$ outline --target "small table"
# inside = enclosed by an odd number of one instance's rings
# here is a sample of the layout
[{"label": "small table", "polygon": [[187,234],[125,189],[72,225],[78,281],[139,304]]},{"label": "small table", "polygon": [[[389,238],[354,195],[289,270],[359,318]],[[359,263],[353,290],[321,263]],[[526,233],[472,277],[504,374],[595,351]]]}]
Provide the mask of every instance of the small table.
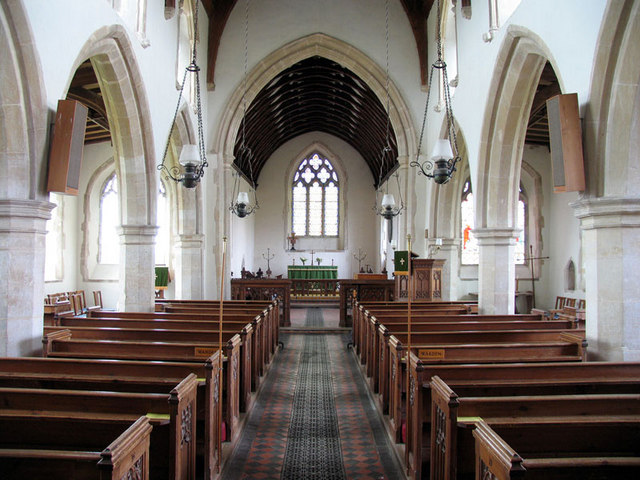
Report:
[{"label": "small table", "polygon": [[290,265],[288,268],[288,279],[327,279],[329,280],[338,278],[337,273],[338,266],[306,266]]}]

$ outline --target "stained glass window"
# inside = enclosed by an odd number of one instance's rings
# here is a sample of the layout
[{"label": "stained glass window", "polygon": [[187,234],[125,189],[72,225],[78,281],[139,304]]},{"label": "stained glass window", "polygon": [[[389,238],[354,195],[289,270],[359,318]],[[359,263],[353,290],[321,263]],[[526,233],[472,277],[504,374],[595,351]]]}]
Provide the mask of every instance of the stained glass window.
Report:
[{"label": "stained glass window", "polygon": [[473,233],[474,225],[474,202],[470,179],[467,179],[463,187],[461,203],[461,234],[462,238],[461,261],[462,264],[477,265],[479,261],[479,248],[477,240]]},{"label": "stained glass window", "polygon": [[339,214],[339,183],[337,173],[329,160],[321,157],[317,152],[302,161],[294,175],[292,186],[292,226],[294,233],[298,236],[338,236]]},{"label": "stained glass window", "polygon": [[101,193],[100,202],[100,225],[98,262],[104,264],[119,264],[119,257],[120,243],[117,231],[119,223],[119,199],[116,173],[107,179]]},{"label": "stained glass window", "polygon": [[[462,240],[461,259],[461,263],[467,265],[477,265],[479,262],[479,248],[477,240],[473,233],[475,216],[474,213],[474,202],[470,179],[467,179],[463,188],[461,206],[461,234]],[[527,220],[526,216],[527,212],[526,196],[521,185],[520,188],[520,195],[517,210],[517,228],[521,230],[516,240],[514,254],[514,260],[516,264],[524,264],[526,255],[526,230]]]}]

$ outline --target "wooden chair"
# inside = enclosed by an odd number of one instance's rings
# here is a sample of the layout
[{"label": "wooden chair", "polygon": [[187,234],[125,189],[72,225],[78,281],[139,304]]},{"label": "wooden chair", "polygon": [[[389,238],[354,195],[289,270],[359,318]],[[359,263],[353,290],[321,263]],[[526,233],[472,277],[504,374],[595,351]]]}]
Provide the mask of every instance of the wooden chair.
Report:
[{"label": "wooden chair", "polygon": [[583,310],[586,309],[586,300],[584,299],[580,299],[579,301],[578,299],[577,307],[579,310]]},{"label": "wooden chair", "polygon": [[575,307],[576,301],[576,299],[574,298],[566,298],[566,300],[564,304],[564,307]]},{"label": "wooden chair", "polygon": [[93,291],[94,301],[95,305],[100,307],[101,310],[103,308],[103,304],[102,295],[101,291]]}]

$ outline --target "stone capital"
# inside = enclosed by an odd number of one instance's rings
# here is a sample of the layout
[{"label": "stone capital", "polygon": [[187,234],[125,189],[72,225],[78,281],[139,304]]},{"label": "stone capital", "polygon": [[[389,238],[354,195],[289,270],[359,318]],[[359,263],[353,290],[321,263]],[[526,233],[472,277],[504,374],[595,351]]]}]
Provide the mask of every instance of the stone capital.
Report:
[{"label": "stone capital", "polygon": [[570,204],[574,211],[575,216],[581,220],[581,229],[586,230],[608,228],[636,228],[640,227],[640,198],[636,197],[628,197],[619,196],[615,197],[610,197],[588,198],[577,201]]},{"label": "stone capital", "polygon": [[154,225],[123,225],[118,228],[118,233],[121,238],[121,243],[124,245],[155,245],[155,238],[159,227]]},{"label": "stone capital", "polygon": [[473,233],[478,240],[479,246],[506,246],[515,245],[515,241],[518,236],[521,235],[521,229],[515,228],[478,228],[473,230]]},{"label": "stone capital", "polygon": [[0,233],[23,233],[46,234],[46,221],[51,218],[51,212],[56,206],[55,204],[47,201],[24,200],[12,199],[0,200]]},{"label": "stone capital", "polygon": [[176,237],[175,244],[175,248],[180,249],[199,249],[203,247],[204,241],[204,235],[200,234],[181,234]]}]

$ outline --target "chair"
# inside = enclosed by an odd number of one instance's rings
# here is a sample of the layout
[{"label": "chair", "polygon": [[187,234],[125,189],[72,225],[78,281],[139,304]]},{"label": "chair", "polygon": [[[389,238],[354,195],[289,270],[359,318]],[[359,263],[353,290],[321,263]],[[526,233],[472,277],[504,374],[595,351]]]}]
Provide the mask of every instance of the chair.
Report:
[{"label": "chair", "polygon": [[101,291],[93,291],[94,301],[95,305],[101,309],[103,308],[103,304],[102,295]]}]

